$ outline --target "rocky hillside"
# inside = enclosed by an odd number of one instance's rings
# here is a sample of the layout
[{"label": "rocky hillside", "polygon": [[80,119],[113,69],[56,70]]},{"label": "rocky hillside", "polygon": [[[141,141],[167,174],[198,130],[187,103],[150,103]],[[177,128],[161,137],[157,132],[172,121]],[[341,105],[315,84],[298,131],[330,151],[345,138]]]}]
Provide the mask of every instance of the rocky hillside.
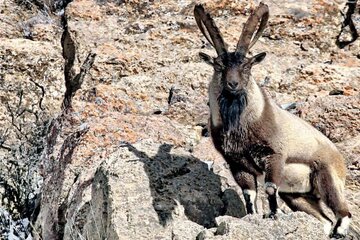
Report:
[{"label": "rocky hillside", "polygon": [[[261,218],[261,214],[243,217],[245,213],[241,191],[232,178],[227,165],[215,150],[207,133],[208,110],[207,87],[213,70],[198,58],[199,50],[215,56],[215,52],[198,30],[193,15],[195,3],[202,2],[214,17],[229,46],[235,47],[243,24],[251,11],[260,1],[199,0],[160,1],[66,0],[1,0],[0,5],[0,207],[10,212],[13,219],[23,219],[11,225],[8,215],[0,212],[0,229],[5,237],[20,235],[11,226],[27,223],[22,238],[48,239],[326,239],[319,221],[303,213],[290,213],[286,206],[282,206],[285,212],[275,221]],[[350,26],[342,27],[348,8],[343,0],[325,1],[321,0],[301,1],[283,0],[279,1],[265,0],[270,9],[270,21],[262,37],[252,49],[251,54],[267,51],[265,62],[253,68],[253,75],[269,94],[281,105],[290,107],[292,112],[307,120],[332,140],[346,157],[348,170],[346,196],[353,216],[352,231],[347,239],[360,239],[360,40],[353,41]],[[355,28],[360,35],[359,2],[352,17]],[[265,197],[259,197],[257,205],[261,213],[267,209]]]}]

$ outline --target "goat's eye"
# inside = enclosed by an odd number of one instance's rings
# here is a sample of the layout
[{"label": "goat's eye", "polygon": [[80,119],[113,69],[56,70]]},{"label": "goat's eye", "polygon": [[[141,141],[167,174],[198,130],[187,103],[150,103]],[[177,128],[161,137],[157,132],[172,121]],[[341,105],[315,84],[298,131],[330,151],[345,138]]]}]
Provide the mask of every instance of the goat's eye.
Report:
[{"label": "goat's eye", "polygon": [[245,69],[243,70],[247,72],[250,71],[251,67],[251,65],[250,64],[246,64],[243,69]]},{"label": "goat's eye", "polygon": [[216,62],[215,61],[214,66],[215,71],[219,71],[219,72],[224,70],[225,68],[225,67],[222,63],[218,62]]},{"label": "goat's eye", "polygon": [[245,72],[249,72],[250,70],[250,66],[244,66],[243,71]]}]

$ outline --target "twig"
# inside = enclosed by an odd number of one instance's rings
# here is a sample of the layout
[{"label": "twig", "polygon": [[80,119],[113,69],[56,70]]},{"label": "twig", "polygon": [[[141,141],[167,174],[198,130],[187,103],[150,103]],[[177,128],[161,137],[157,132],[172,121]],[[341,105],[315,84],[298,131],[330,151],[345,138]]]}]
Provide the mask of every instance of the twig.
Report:
[{"label": "twig", "polygon": [[42,107],[42,102],[46,92],[45,93],[45,88],[38,83],[33,80],[30,78],[30,81],[34,83],[37,87],[41,89],[42,95],[39,100],[38,104],[40,109],[43,110],[45,109]]},{"label": "twig", "polygon": [[[337,37],[336,41],[336,45],[341,49],[355,41],[359,37],[359,33],[358,35],[357,30],[354,23],[352,19],[352,15],[354,14],[356,8],[357,2],[357,0],[352,0],[354,1],[348,1],[346,4],[348,8],[345,16],[341,11],[341,13],[344,18],[344,20],[342,24],[340,32]],[[351,40],[345,41],[341,41],[340,38],[344,30],[348,25],[349,27],[351,36]]]},{"label": "twig", "polygon": [[94,53],[89,53],[86,59],[82,65],[80,69],[80,71],[74,78],[70,79],[67,80],[65,84],[66,86],[66,90],[63,102],[62,107],[63,110],[70,109],[71,105],[72,97],[75,95],[76,91],[80,89],[86,75],[92,66],[95,60],[96,54]]},{"label": "twig", "polygon": [[0,141],[0,148],[2,148],[6,150],[11,151],[12,149],[8,146],[5,145],[5,142],[8,136],[8,129],[9,131],[8,127],[2,134],[1,132]]}]

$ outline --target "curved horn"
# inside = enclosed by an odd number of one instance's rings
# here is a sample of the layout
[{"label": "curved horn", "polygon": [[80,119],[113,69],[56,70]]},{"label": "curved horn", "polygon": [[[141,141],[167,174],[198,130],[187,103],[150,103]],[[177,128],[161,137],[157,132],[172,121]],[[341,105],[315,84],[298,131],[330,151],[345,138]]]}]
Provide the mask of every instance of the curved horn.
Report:
[{"label": "curved horn", "polygon": [[[269,10],[267,5],[261,2],[257,8],[255,10],[250,16],[245,24],[245,25],[243,29],[238,43],[236,48],[236,52],[238,52],[245,56],[248,51],[256,42],[260,37],[266,26],[269,16]],[[254,37],[253,36],[254,32],[260,20],[260,25]]]},{"label": "curved horn", "polygon": [[[218,55],[220,55],[227,52],[227,47],[226,49],[225,44],[219,30],[216,25],[209,13],[206,13],[204,8],[201,4],[197,4],[194,9],[194,13],[195,19],[199,28],[203,34],[209,42],[216,50]],[[207,31],[204,29],[204,25],[206,27]]]}]

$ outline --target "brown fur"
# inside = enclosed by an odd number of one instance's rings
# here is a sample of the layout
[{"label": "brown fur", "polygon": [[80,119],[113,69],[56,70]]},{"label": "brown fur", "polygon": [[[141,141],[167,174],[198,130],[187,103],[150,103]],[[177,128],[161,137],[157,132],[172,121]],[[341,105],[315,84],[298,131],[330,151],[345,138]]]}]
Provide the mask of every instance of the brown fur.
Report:
[{"label": "brown fur", "polygon": [[320,204],[320,198],[317,198],[312,195],[301,194],[297,194],[279,193],[280,196],[293,211],[303,211],[314,216],[320,220],[324,222],[328,221],[326,222],[332,223],[332,221],[327,217],[322,208]]},{"label": "brown fur", "polygon": [[[326,203],[333,211],[338,219],[333,235],[336,236],[344,234],[336,232],[339,225],[342,230],[348,226],[341,226],[342,219],[351,217],[343,195],[346,173],[344,159],[333,143],[315,128],[300,118],[280,108],[257,84],[251,76],[251,67],[261,61],[265,56],[264,52],[248,59],[243,51],[254,44],[246,34],[254,34],[250,32],[242,35],[236,48],[242,51],[231,53],[226,52],[213,59],[205,53],[201,55],[207,62],[214,66],[214,76],[209,86],[210,120],[211,135],[216,149],[222,154],[229,165],[236,182],[245,190],[256,190],[256,178],[264,174],[271,212],[269,216],[274,216],[277,211],[276,192],[280,194],[293,210],[301,210],[313,215],[323,221],[329,221],[319,206],[320,199]],[[280,186],[287,186],[286,178],[290,181],[291,175],[285,176],[293,171],[290,164],[302,164],[302,172],[294,175],[300,178],[293,180],[292,184],[300,183],[295,194],[306,194],[306,197],[302,196],[295,197],[288,192],[282,194]],[[251,17],[248,19],[256,19],[264,27],[268,18],[267,5],[261,4],[252,16],[258,14],[256,18]],[[212,20],[208,27],[220,40],[220,46],[213,46],[217,49],[224,49],[222,37],[215,24]],[[204,9],[202,8],[194,13],[198,23],[201,24],[201,15],[207,15],[205,21],[209,21],[210,15],[203,13]],[[248,20],[244,28],[256,26],[255,20]],[[301,176],[305,178],[303,182],[306,186],[301,186]],[[285,166],[289,166],[289,173],[285,172]],[[255,203],[247,201],[247,206]],[[246,101],[240,100],[244,96],[246,97]],[[204,28],[200,28],[204,34]]]}]

